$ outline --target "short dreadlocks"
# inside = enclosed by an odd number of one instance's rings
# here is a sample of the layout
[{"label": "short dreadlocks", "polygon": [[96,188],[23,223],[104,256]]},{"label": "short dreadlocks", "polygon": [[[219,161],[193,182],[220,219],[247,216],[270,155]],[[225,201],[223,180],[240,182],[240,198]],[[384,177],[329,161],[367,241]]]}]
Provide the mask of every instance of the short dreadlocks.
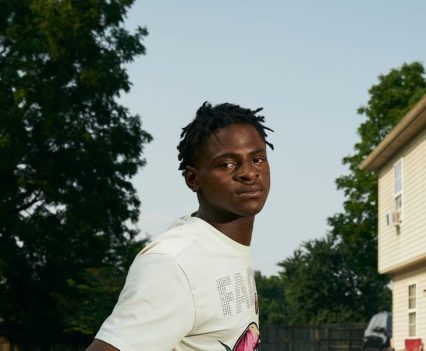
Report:
[{"label": "short dreadlocks", "polygon": [[181,170],[183,175],[187,166],[194,166],[197,157],[211,134],[218,129],[234,124],[245,124],[252,125],[258,132],[268,146],[273,150],[273,145],[266,140],[267,135],[265,130],[274,131],[263,125],[265,117],[255,115],[263,109],[261,108],[252,110],[228,103],[225,103],[213,106],[209,102],[204,102],[202,106],[199,108],[193,121],[183,128],[180,136],[181,140],[177,147],[178,151],[178,160],[180,161],[179,170]]}]

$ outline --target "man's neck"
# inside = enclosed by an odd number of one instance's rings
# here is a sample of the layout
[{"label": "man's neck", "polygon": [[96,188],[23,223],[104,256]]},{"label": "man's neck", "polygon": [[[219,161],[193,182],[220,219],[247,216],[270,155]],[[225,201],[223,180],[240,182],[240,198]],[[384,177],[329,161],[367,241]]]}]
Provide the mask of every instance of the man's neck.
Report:
[{"label": "man's neck", "polygon": [[220,220],[216,218],[212,218],[208,214],[202,213],[204,212],[200,209],[196,212],[196,216],[202,219],[207,222],[228,237],[233,240],[241,244],[246,246],[250,246],[252,235],[254,220],[254,216],[246,217],[241,217],[231,218],[227,220]]}]

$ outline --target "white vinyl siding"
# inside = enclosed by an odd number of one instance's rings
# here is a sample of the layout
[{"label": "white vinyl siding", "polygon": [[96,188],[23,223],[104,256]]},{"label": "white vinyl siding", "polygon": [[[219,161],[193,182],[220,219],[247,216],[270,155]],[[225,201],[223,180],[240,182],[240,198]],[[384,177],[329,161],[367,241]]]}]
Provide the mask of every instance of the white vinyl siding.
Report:
[{"label": "white vinyl siding", "polygon": [[[426,148],[426,129],[416,138],[391,159],[380,171],[379,175],[378,220],[378,258],[379,272],[384,273],[395,271],[400,266],[405,265],[423,258],[426,260]],[[395,211],[395,190],[400,190],[403,195],[402,201],[403,213],[401,217],[400,233],[397,226],[389,224],[389,214]],[[400,181],[395,179],[396,171],[395,167],[402,158],[400,177],[401,182],[400,187],[395,184]]]},{"label": "white vinyl siding", "polygon": [[[395,350],[405,350],[405,339],[420,338],[426,345],[426,96],[420,105],[416,105],[388,135],[385,139],[370,155],[366,160],[365,165],[370,165],[372,169],[377,169],[378,181],[378,269],[380,273],[392,275],[392,300],[393,340],[392,345]],[[395,211],[401,209],[400,221],[395,221]]]}]

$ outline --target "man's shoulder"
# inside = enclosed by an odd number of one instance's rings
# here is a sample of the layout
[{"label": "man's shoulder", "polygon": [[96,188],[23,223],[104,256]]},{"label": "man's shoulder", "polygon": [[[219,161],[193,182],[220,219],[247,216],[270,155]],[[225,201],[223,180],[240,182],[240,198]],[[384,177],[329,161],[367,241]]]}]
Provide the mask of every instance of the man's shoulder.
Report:
[{"label": "man's shoulder", "polygon": [[200,224],[197,219],[188,217],[184,219],[180,219],[173,224],[174,225],[146,246],[140,253],[140,255],[157,254],[162,254],[170,256],[174,258],[178,257],[182,253],[198,245],[198,244],[201,239],[203,228]]}]

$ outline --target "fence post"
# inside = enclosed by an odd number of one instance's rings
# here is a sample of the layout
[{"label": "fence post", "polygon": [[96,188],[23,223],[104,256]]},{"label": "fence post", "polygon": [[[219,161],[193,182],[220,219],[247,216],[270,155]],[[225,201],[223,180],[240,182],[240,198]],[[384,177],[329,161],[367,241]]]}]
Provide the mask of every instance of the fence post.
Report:
[{"label": "fence post", "polygon": [[348,351],[352,351],[352,335],[351,330],[349,327],[348,334],[349,341],[348,344]]},{"label": "fence post", "polygon": [[288,340],[288,351],[293,351],[293,328],[291,328],[289,329]]},{"label": "fence post", "polygon": [[327,325],[325,328],[325,342],[326,350],[329,351],[329,328]]}]

